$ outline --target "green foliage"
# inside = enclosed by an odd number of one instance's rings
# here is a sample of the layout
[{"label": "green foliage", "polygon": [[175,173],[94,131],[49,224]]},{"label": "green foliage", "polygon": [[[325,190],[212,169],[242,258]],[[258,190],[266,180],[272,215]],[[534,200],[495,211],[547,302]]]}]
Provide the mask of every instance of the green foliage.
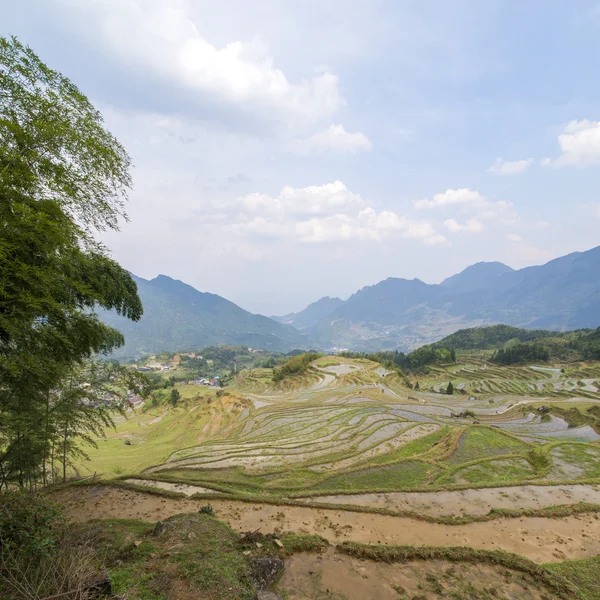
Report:
[{"label": "green foliage", "polygon": [[322,356],[318,353],[314,352],[308,352],[292,357],[279,368],[275,369],[273,372],[273,382],[280,382],[285,378],[291,376],[304,374],[308,371],[310,363]]},{"label": "green foliage", "polygon": [[547,360],[551,357],[565,359],[600,360],[600,328],[593,330],[577,330],[569,332],[561,332],[541,330],[530,330],[504,325],[494,325],[460,330],[436,343],[429,346],[433,348],[445,348],[462,351],[483,350],[496,350],[496,363],[501,364],[514,364]]},{"label": "green foliage", "polygon": [[513,339],[519,342],[530,342],[557,335],[557,333],[543,330],[528,330],[506,325],[494,325],[490,326],[478,327],[460,330],[450,335],[433,345],[434,347],[441,346],[457,350],[478,350],[497,349]]},{"label": "green foliage", "polygon": [[450,381],[446,389],[446,393],[449,395],[453,395],[454,391],[454,387],[451,381]]},{"label": "green foliage", "polygon": [[107,256],[104,248],[92,238],[92,229],[117,228],[130,182],[130,159],[121,145],[105,130],[101,115],[70,81],[41,62],[34,52],[14,39],[0,38],[0,221],[3,225],[0,234],[0,453],[0,488],[14,477],[20,485],[31,485],[37,478],[53,432],[52,420],[65,424],[65,439],[78,430],[70,428],[66,407],[76,410],[81,403],[73,400],[80,392],[65,391],[63,382],[81,378],[84,363],[95,353],[108,353],[123,343],[123,335],[101,323],[93,312],[96,306],[111,309],[128,318],[138,320],[143,312],[135,284],[128,272]]},{"label": "green foliage", "polygon": [[170,401],[173,407],[174,407],[178,404],[177,403],[181,396],[180,392],[176,389],[174,387],[171,391],[170,397]]},{"label": "green foliage", "polygon": [[445,364],[455,362],[456,358],[454,350],[443,347],[425,346],[412,352],[407,355],[399,351],[382,351],[374,353],[348,352],[341,352],[340,356],[348,358],[357,358],[370,360],[382,364],[385,368],[396,371],[403,376],[403,370],[407,370],[419,372],[424,370],[428,365],[435,364]]},{"label": "green foliage", "polygon": [[56,545],[58,530],[65,524],[60,507],[46,497],[35,494],[9,491],[0,494],[0,549],[3,553],[12,552],[18,552],[31,560],[36,560],[43,556],[50,556]]},{"label": "green foliage", "polygon": [[204,515],[214,516],[214,512],[213,508],[211,504],[207,504],[207,505],[202,506],[199,511],[200,514],[206,514]]},{"label": "green foliage", "polygon": [[501,349],[495,352],[491,360],[493,362],[501,365],[524,364],[541,361],[546,363],[550,358],[550,351],[546,348],[536,343],[531,344],[516,344],[505,349]]}]

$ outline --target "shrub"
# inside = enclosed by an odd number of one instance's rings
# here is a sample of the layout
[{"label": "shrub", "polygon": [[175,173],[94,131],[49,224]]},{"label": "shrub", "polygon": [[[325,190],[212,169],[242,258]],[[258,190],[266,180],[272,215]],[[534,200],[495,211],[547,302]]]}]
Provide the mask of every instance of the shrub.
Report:
[{"label": "shrub", "polygon": [[59,598],[63,600],[90,600],[96,592],[102,591],[105,578],[102,574],[96,540],[93,535],[83,535],[66,524],[59,507],[46,498],[35,494],[5,492],[0,495],[0,597],[4,600],[37,600],[41,598]]},{"label": "shrub", "polygon": [[55,548],[58,532],[65,522],[59,507],[48,499],[36,494],[20,492],[5,492],[0,495],[0,551],[18,551],[29,556],[33,559],[49,554]]},{"label": "shrub", "polygon": [[279,368],[273,370],[273,382],[279,382],[289,376],[307,373],[310,363],[320,357],[321,355],[315,352],[309,352],[295,356],[290,359]]}]

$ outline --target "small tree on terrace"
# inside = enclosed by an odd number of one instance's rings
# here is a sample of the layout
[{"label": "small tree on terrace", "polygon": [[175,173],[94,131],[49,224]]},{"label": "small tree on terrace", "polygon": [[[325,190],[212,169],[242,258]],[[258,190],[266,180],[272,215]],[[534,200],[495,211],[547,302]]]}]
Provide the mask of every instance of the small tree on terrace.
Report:
[{"label": "small tree on terrace", "polygon": [[448,395],[453,395],[454,391],[454,387],[451,381],[450,381],[447,387],[447,389],[446,391]]}]

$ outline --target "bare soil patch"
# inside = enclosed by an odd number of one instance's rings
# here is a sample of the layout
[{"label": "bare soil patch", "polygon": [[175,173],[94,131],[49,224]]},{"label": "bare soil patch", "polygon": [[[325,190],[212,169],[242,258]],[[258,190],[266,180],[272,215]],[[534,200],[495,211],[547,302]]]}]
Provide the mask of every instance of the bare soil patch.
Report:
[{"label": "bare soil patch", "polygon": [[[322,555],[304,554],[292,556],[286,563],[286,569],[277,589],[290,600],[312,600],[319,598],[354,600],[373,598],[380,600],[396,600],[416,597],[431,600],[446,597],[510,600],[515,598],[533,600],[548,598],[528,576],[499,567],[473,564],[462,564],[458,565],[443,561],[413,562],[390,564],[371,562],[336,553],[333,548]],[[458,596],[449,596],[452,592]]]},{"label": "bare soil patch", "polygon": [[[538,562],[554,562],[600,555],[600,517],[596,514],[585,514],[556,519],[536,517],[531,518],[501,519],[464,525],[446,525],[424,522],[415,519],[374,514],[322,509],[314,507],[279,506],[224,500],[210,500],[217,518],[226,521],[237,531],[260,531],[265,534],[279,531],[322,535],[333,541],[353,541],[372,544],[450,546],[465,546],[484,549],[500,549],[519,554]],[[69,488],[55,493],[56,499],[64,504],[67,515],[75,521],[85,521],[95,518],[119,518],[157,521],[179,513],[198,511],[204,500],[164,498],[156,495],[99,485],[94,487],[79,487]]]}]

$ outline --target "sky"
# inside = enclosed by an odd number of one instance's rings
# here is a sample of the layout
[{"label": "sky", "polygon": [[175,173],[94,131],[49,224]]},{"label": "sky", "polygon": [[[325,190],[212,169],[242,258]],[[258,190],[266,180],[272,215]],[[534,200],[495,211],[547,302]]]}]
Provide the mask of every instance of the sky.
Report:
[{"label": "sky", "polygon": [[324,295],[344,297],[388,277],[415,278],[434,284],[478,261],[501,261],[517,269],[600,244],[600,1],[531,0],[252,0],[0,0],[0,35],[14,35],[33,48],[48,65],[72,79],[104,115],[106,125],[132,155],[134,185],[121,231],[100,234],[112,256],[131,272],[148,279],[162,273],[231,300],[251,311],[271,315],[300,310]]}]

